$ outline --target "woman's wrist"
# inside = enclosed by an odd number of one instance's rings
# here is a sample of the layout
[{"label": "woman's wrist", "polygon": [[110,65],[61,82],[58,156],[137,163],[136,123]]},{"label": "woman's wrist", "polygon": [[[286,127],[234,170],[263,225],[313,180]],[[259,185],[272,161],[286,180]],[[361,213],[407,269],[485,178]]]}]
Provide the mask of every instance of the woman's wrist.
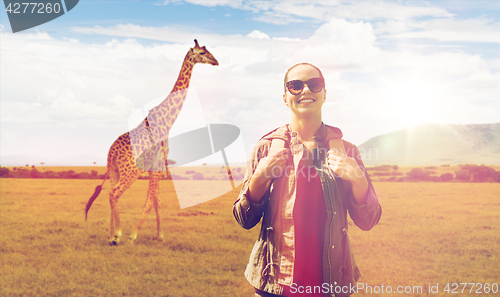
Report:
[{"label": "woman's wrist", "polygon": [[[361,177],[355,174],[355,179],[351,182],[352,186],[353,195],[355,199],[358,204],[364,204],[366,199],[366,194],[369,188],[368,181],[364,173],[364,171]],[[356,168],[362,171],[360,167]]]},{"label": "woman's wrist", "polygon": [[255,172],[251,179],[249,183],[249,190],[248,199],[252,201],[254,203],[260,203],[267,189],[268,184],[270,179],[266,178],[265,174],[261,174],[257,172]]}]

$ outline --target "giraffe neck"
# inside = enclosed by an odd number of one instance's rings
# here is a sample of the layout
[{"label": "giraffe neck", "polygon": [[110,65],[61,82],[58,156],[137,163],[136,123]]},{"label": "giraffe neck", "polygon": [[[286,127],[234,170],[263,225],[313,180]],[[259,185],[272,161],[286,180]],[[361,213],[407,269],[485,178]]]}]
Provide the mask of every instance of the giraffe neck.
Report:
[{"label": "giraffe neck", "polygon": [[190,80],[195,63],[189,59],[189,52],[185,57],[180,71],[176,82],[171,92],[172,93],[180,91],[189,87]]},{"label": "giraffe neck", "polygon": [[168,130],[172,126],[179,114],[186,98],[189,85],[193,69],[194,64],[189,58],[189,52],[185,57],[182,66],[175,84],[172,90],[165,100],[158,106],[162,109],[165,116],[165,123],[167,124]]},{"label": "giraffe neck", "polygon": [[191,61],[188,53],[185,58],[176,82],[172,90],[165,100],[157,106],[150,110],[146,122],[146,124],[153,133],[154,137],[162,140],[167,139],[170,130],[180,112],[186,97],[194,64],[196,63]]}]

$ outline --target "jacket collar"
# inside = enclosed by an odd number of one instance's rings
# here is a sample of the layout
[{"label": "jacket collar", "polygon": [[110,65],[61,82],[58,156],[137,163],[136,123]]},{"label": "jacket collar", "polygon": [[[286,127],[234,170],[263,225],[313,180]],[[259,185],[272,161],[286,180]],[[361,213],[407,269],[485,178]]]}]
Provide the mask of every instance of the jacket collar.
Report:
[{"label": "jacket collar", "polygon": [[[342,138],[343,136],[342,132],[339,128],[326,125],[322,123],[321,127],[313,138],[315,141],[323,144],[327,142],[331,139]],[[280,139],[286,141],[288,141],[296,132],[291,131],[290,124],[287,124],[274,130],[262,137],[261,139],[264,140]]]},{"label": "jacket collar", "polygon": [[327,144],[330,139],[336,139],[344,137],[340,129],[336,127],[329,126],[322,123],[322,125],[316,134],[313,138],[317,143],[325,144],[326,142]]}]

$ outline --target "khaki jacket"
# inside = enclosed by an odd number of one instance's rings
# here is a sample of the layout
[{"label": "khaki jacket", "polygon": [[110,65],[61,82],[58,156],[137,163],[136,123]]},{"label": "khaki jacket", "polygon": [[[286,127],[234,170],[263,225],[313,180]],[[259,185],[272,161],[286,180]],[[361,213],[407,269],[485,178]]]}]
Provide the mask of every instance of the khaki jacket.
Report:
[{"label": "khaki jacket", "polygon": [[[291,131],[286,125],[269,133],[259,140],[253,151],[239,197],[233,206],[233,213],[238,223],[245,229],[251,229],[263,218],[259,237],[254,246],[245,273],[247,280],[256,288],[279,296],[283,291],[283,285],[292,286],[294,261],[294,230],[292,213],[295,199],[297,169],[306,149],[300,142],[296,132]],[[324,286],[329,288],[329,293],[339,292],[341,294],[326,294],[332,296],[347,296],[361,275],[355,263],[348,237],[347,211],[357,226],[363,230],[369,230],[378,223],[381,215],[381,208],[370,180],[366,203],[358,206],[350,188],[350,183],[342,180],[323,162],[315,167],[320,177],[327,209],[327,221],[323,252],[323,270]],[[273,138],[284,140],[292,156],[288,158],[288,163],[280,177],[275,179],[259,204],[252,203],[247,197],[249,183],[260,159],[268,155]],[[313,138],[322,154],[321,159],[325,160],[329,139],[339,139],[343,136],[341,130],[324,124]],[[356,159],[360,167],[365,170],[357,148],[351,143],[343,141],[347,155]]]}]

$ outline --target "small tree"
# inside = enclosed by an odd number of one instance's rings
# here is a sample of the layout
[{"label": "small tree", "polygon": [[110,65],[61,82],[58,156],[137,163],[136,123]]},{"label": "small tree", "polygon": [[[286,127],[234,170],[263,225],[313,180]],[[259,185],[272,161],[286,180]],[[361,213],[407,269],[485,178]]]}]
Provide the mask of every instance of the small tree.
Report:
[{"label": "small tree", "polygon": [[472,175],[472,180],[475,182],[485,182],[489,180],[494,180],[496,176],[496,172],[493,168],[486,166],[482,165],[477,167],[475,171]]},{"label": "small tree", "polygon": [[8,177],[9,175],[9,169],[5,167],[0,167],[0,177]]},{"label": "small tree", "polygon": [[31,170],[30,169],[29,177],[32,178],[38,178],[42,177],[42,175],[34,166],[34,164]]},{"label": "small tree", "polygon": [[90,174],[87,172],[82,172],[80,173],[75,175],[75,178],[80,179],[90,179],[92,178],[91,174]]},{"label": "small tree", "polygon": [[408,174],[409,177],[415,180],[431,180],[431,178],[430,174],[421,168],[413,168]]},{"label": "small tree", "polygon": [[464,181],[468,181],[470,178],[469,172],[466,170],[462,170],[455,171],[455,177],[457,180]]},{"label": "small tree", "polygon": [[192,176],[193,180],[203,180],[205,179],[203,175],[204,174],[202,174],[198,172],[196,172],[195,174],[194,172],[193,178]]},{"label": "small tree", "polygon": [[446,174],[441,174],[441,176],[440,177],[443,182],[448,182],[452,180],[453,180],[453,174],[451,173],[444,173]]},{"label": "small tree", "polygon": [[497,171],[493,179],[493,181],[500,182],[500,171]]}]

